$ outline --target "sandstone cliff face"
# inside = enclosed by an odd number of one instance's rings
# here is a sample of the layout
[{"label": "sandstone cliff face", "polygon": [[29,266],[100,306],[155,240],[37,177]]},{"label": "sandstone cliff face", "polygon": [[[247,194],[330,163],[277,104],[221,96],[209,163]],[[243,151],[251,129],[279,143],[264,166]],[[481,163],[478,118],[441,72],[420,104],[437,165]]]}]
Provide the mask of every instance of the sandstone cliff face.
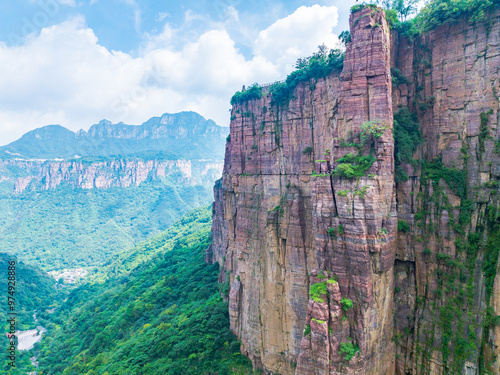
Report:
[{"label": "sandstone cliff face", "polygon": [[[500,135],[499,123],[500,61],[498,15],[492,15],[487,26],[470,27],[466,22],[443,26],[414,42],[391,33],[381,11],[366,8],[350,16],[352,42],[348,45],[342,74],[299,85],[287,107],[272,105],[270,96],[233,106],[230,140],[227,144],[223,179],[215,186],[213,241],[206,260],[222,264],[221,281],[230,282],[229,305],[231,328],[242,341],[242,351],[269,374],[432,374],[477,373],[488,366],[499,373],[494,357],[500,342],[500,329],[485,322],[500,311],[500,283],[495,276],[498,262],[499,204],[497,196],[500,158],[493,150]],[[403,166],[409,180],[394,181],[393,115],[405,107],[416,113],[425,140],[413,157],[427,161]],[[357,149],[345,145],[359,140],[363,124],[369,120],[386,126],[383,134],[362,147],[362,155],[372,154],[377,159],[363,177],[352,179],[328,174],[336,167],[338,159]],[[410,83],[392,85],[391,67],[400,69]],[[344,348],[360,349],[347,361]],[[398,232],[398,218],[410,226]]]},{"label": "sandstone cliff face", "polygon": [[81,161],[35,160],[12,160],[0,160],[0,172],[3,184],[9,184],[12,188],[12,192],[19,193],[26,191],[52,190],[63,184],[76,188],[87,189],[104,189],[118,187],[138,186],[145,181],[165,177],[170,177],[177,183],[184,185],[210,185],[222,172],[223,162],[188,160],[133,160],[121,159],[98,162]]},{"label": "sandstone cliff face", "polygon": [[[401,70],[411,83],[397,86],[393,91],[394,108],[407,107],[417,114],[425,142],[421,145],[416,157],[428,161],[441,160],[443,165],[439,170],[444,179],[429,178],[431,168],[404,166],[410,180],[397,184],[398,218],[406,220],[412,226],[409,234],[399,233],[396,253],[395,286],[395,335],[397,346],[396,370],[398,374],[450,373],[483,374],[488,370],[500,374],[498,364],[493,358],[499,353],[498,329],[488,324],[491,315],[499,315],[498,302],[500,298],[496,263],[498,258],[498,188],[500,157],[497,144],[500,137],[499,121],[500,63],[500,30],[499,13],[489,15],[488,21],[478,24],[471,24],[466,21],[441,26],[414,42],[394,34],[393,66]],[[451,176],[451,185],[443,180]]]}]

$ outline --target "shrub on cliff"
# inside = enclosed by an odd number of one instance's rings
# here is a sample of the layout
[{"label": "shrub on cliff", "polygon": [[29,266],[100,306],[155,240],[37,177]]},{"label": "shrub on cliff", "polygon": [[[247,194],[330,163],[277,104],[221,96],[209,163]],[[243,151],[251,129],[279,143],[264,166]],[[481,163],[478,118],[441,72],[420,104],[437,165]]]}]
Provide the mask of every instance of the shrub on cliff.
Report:
[{"label": "shrub on cliff", "polygon": [[340,50],[336,49],[329,50],[325,45],[321,45],[316,53],[309,57],[297,59],[296,70],[288,75],[286,81],[281,83],[277,83],[271,86],[270,91],[273,105],[286,105],[292,97],[293,90],[302,82],[306,82],[315,79],[323,78],[334,72],[341,72],[343,68],[344,53]]},{"label": "shrub on cliff", "polygon": [[457,21],[459,18],[464,17],[472,23],[479,22],[486,20],[488,15],[494,7],[500,7],[500,0],[434,0],[427,3],[417,16],[416,21],[419,29],[423,31],[427,31],[442,24],[449,22]]},{"label": "shrub on cliff", "polygon": [[410,229],[410,225],[404,220],[400,219],[398,221],[398,231],[405,233],[409,232],[411,228]]},{"label": "shrub on cliff", "polygon": [[345,354],[344,360],[349,361],[356,355],[356,353],[360,351],[359,346],[354,344],[351,342],[344,342],[340,343],[340,348],[339,353],[341,354]]},{"label": "shrub on cliff", "polygon": [[254,84],[244,91],[239,91],[235,93],[231,99],[231,105],[240,104],[246,101],[252,100],[255,99],[260,99],[262,96],[262,88],[256,83],[254,83]]},{"label": "shrub on cliff", "polygon": [[357,155],[350,153],[337,160],[338,164],[333,172],[333,175],[339,177],[343,177],[351,179],[356,178],[362,177],[370,168],[377,159],[371,154],[365,156]]},{"label": "shrub on cliff", "polygon": [[309,292],[310,299],[311,299],[316,302],[322,303],[325,302],[323,298],[321,298],[322,295],[326,295],[328,293],[327,286],[327,282],[323,282],[319,283],[311,284]]}]

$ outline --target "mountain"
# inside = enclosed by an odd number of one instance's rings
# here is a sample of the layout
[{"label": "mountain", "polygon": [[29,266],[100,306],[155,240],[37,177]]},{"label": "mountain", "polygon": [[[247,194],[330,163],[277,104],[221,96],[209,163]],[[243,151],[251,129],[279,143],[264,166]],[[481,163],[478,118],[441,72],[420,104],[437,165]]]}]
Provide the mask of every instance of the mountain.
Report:
[{"label": "mountain", "polygon": [[48,126],[31,131],[15,142],[0,148],[0,249],[19,256],[23,260],[31,262],[48,271],[69,268],[96,266],[105,262],[113,253],[124,250],[145,239],[164,230],[189,210],[211,203],[213,182],[222,174],[226,130],[194,112],[182,112],[153,118],[139,126],[112,124],[105,120],[91,127],[89,131],[72,132],[58,125]]},{"label": "mountain", "polygon": [[397,24],[394,11],[388,12],[371,4],[354,5],[350,18],[350,36],[342,65],[339,60],[340,53],[319,53],[306,60],[283,82],[261,87],[257,85],[234,96],[223,177],[216,185],[212,232],[213,240],[206,259],[221,266],[220,281],[230,284],[229,301],[230,326],[241,341],[242,351],[265,373],[306,375],[313,374],[415,374],[500,374],[500,262],[500,106],[500,15],[499,2],[432,0],[414,21]]},{"label": "mountain", "polygon": [[[210,241],[211,210],[207,207],[188,214],[166,231],[122,254],[117,254],[116,258],[103,269],[99,268],[95,270],[99,282],[85,284],[72,291],[67,300],[54,314],[44,313],[46,317],[57,324],[47,324],[48,332],[42,343],[40,351],[40,371],[44,374],[189,374],[253,374],[250,361],[239,353],[239,345],[229,328],[228,304],[221,298],[221,289],[218,283],[218,265],[207,266],[204,261],[204,252]],[[108,273],[112,268],[116,274]]]},{"label": "mountain", "polygon": [[61,159],[70,160],[83,158],[114,157],[124,158],[125,157],[156,158],[172,160],[181,159],[198,159],[221,160],[224,156],[224,141],[227,135],[227,129],[218,126],[211,120],[207,120],[195,112],[183,112],[175,114],[165,114],[160,117],[154,117],[139,126],[122,124],[114,124],[104,119],[98,124],[92,126],[88,132],[81,130],[75,133],[59,125],[50,125],[29,132],[18,140],[0,148],[0,159]]}]

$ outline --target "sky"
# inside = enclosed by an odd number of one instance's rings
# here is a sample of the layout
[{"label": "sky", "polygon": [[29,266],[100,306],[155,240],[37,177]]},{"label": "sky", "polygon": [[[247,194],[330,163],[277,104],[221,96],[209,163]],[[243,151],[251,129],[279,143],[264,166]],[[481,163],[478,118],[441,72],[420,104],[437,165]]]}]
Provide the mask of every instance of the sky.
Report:
[{"label": "sky", "polygon": [[323,43],[332,49],[340,44],[336,35],[348,28],[349,10],[356,0],[277,1],[211,0],[166,1],[162,0],[1,0],[0,6],[0,145],[8,144],[33,129],[52,124],[59,124],[74,131],[88,128],[103,119],[130,124],[140,124],[154,116],[182,111],[195,111],[223,126],[229,126],[230,97],[241,87],[255,82],[267,83],[283,79],[291,72],[298,58],[311,55]]}]

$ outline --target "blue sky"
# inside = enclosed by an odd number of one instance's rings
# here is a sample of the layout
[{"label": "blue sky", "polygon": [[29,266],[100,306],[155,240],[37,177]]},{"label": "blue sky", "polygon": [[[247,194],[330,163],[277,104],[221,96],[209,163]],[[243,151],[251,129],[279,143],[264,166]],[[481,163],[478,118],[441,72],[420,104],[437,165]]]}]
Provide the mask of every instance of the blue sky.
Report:
[{"label": "blue sky", "polygon": [[232,94],[244,84],[272,82],[284,78],[292,69],[297,58],[310,55],[322,42],[333,48],[338,42],[336,35],[348,28],[349,8],[357,2],[330,0],[308,1],[221,0],[207,1],[89,0],[5,0],[0,3],[0,94],[0,144],[9,143],[28,131],[45,125],[57,123],[73,130],[86,129],[103,118],[116,122],[139,124],[153,116],[184,110],[194,110],[224,126],[229,124],[229,101]]}]

